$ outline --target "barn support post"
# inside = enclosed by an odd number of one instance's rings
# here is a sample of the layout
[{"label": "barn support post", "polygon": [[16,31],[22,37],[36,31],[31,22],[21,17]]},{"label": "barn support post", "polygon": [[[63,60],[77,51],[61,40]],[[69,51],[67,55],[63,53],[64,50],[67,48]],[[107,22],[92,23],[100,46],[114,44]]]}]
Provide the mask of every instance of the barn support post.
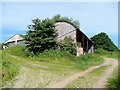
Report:
[{"label": "barn support post", "polygon": [[92,45],[91,47],[91,54],[92,52]]},{"label": "barn support post", "polygon": [[92,49],[92,53],[94,53],[94,45],[93,43]]},{"label": "barn support post", "polygon": [[87,44],[86,49],[86,53],[88,53],[88,38],[87,40]]},{"label": "barn support post", "polygon": [[82,35],[82,41],[83,53],[84,55],[84,35]]},{"label": "barn support post", "polygon": [[94,53],[94,45],[92,45],[90,49],[91,53]]},{"label": "barn support post", "polygon": [[17,45],[17,40],[15,40],[15,45]]}]

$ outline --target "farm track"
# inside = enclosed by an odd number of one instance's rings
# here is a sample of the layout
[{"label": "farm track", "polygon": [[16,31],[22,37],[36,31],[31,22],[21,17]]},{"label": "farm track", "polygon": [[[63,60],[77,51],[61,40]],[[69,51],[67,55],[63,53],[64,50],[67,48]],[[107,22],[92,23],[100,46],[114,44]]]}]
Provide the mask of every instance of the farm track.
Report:
[{"label": "farm track", "polygon": [[[82,71],[78,73],[76,73],[63,80],[59,82],[56,82],[56,84],[52,84],[51,86],[51,84],[46,87],[49,88],[63,88],[67,85],[80,77],[81,77],[94,70],[103,66],[110,65],[112,65],[108,67],[105,71],[102,77],[100,77],[96,84],[91,88],[104,88],[107,80],[109,79],[107,78],[110,78],[113,72],[118,65],[118,60],[109,58],[102,57],[105,59],[104,63],[96,66],[93,66],[84,71]],[[27,76],[20,74],[18,74],[20,75],[16,76],[17,80],[14,85],[13,88],[24,88],[25,82]],[[27,61],[27,63],[33,65],[31,66],[36,66],[42,68],[48,68],[50,67],[43,66],[36,64],[35,64],[32,62]],[[16,56],[10,55],[10,56],[19,60],[23,59],[21,58],[20,58]],[[23,73],[22,69],[23,70],[25,71],[26,70],[25,68],[21,68],[20,71],[21,74],[21,72]],[[23,61],[25,60],[21,60]],[[34,88],[36,88],[35,86]]]},{"label": "farm track", "polygon": [[95,87],[92,88],[104,88],[106,83],[108,79],[109,78],[110,78],[114,70],[118,65],[118,61],[115,59],[108,58],[104,58],[105,60],[106,61],[102,64],[95,66],[93,66],[88,69],[84,71],[79,73],[75,73],[74,75],[70,76],[64,80],[55,84],[55,85],[50,86],[47,88],[64,88],[64,87],[78,78],[85,75],[86,74],[102,66],[105,66],[110,64],[113,66],[111,66],[105,70],[104,74],[103,75],[96,84]]},{"label": "farm track", "polygon": [[[49,67],[36,64],[33,63],[36,61],[27,61],[27,63],[32,65],[33,66],[41,68],[47,68],[45,69],[49,68]],[[8,54],[10,56],[16,59],[21,60],[26,63],[25,60],[25,59],[20,58],[16,56]]]}]

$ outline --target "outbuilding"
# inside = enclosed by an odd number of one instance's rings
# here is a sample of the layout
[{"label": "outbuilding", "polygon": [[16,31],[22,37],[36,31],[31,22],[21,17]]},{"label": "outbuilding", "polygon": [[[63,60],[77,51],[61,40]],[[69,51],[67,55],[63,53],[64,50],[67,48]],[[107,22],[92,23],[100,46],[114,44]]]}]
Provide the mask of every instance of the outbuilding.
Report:
[{"label": "outbuilding", "polygon": [[[55,25],[57,27],[55,27],[58,33],[58,38],[57,36],[58,41],[60,40],[64,40],[65,37],[70,37],[75,41],[72,41],[76,44],[77,52],[77,56],[81,55],[82,53],[82,55],[88,53],[93,53],[94,51],[94,42],[84,34],[81,30],[71,23],[67,22],[59,21],[60,22],[56,22]],[[11,47],[17,45],[21,46],[25,46],[26,45],[24,39],[20,34],[17,34],[13,36],[4,42],[4,43],[8,43],[8,46]]]}]

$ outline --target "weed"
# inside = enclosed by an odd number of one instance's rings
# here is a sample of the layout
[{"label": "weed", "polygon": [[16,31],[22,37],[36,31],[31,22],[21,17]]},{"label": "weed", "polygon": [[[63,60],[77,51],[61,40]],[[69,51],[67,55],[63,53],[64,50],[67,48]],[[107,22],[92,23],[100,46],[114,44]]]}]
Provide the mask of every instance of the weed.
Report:
[{"label": "weed", "polygon": [[4,75],[2,79],[2,83],[3,85],[7,82],[5,81],[8,81],[12,79],[18,74],[19,70],[19,65],[17,61],[15,61],[17,60],[10,57],[4,53],[3,52],[2,61],[2,70],[4,73]]},{"label": "weed", "polygon": [[72,88],[89,88],[93,87],[98,80],[99,80],[100,76],[102,76],[102,75],[104,71],[108,66],[103,66],[101,67],[96,69],[91,72],[90,72],[84,76],[80,77],[71,83],[66,86],[65,88],[69,88],[67,87]]},{"label": "weed", "polygon": [[118,55],[120,52],[118,51],[112,51],[114,52],[104,50],[100,48],[98,49],[96,49],[94,50],[96,54],[103,55],[101,56],[106,56],[110,58],[113,58],[118,59],[120,56],[120,55]]},{"label": "weed", "polygon": [[120,76],[118,74],[118,70],[120,71],[120,69],[118,69],[116,69],[113,74],[112,78],[109,79],[107,83],[106,87],[112,90],[114,89],[118,90],[116,89],[120,89],[120,81],[119,83],[120,79]]}]

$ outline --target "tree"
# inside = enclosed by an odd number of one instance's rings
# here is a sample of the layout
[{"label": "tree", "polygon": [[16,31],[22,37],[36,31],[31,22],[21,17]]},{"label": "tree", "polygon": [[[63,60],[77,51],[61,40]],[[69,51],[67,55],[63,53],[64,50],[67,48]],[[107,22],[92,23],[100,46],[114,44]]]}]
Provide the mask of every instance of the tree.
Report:
[{"label": "tree", "polygon": [[47,49],[48,50],[55,47],[56,43],[56,39],[57,35],[54,24],[54,21],[49,19],[39,20],[40,19],[35,19],[31,21],[34,23],[28,26],[29,30],[28,30],[26,35],[24,37],[26,41],[27,47],[27,48],[29,51],[35,53],[33,54],[37,54],[41,52],[42,52]]},{"label": "tree", "polygon": [[0,50],[2,50],[2,43],[0,43]]},{"label": "tree", "polygon": [[74,20],[73,18],[63,17],[62,18],[60,14],[59,14],[55,16],[51,19],[55,21],[54,22],[62,21],[70,23],[74,25],[75,27],[80,28],[80,25],[78,20]]},{"label": "tree", "polygon": [[106,33],[102,32],[101,33],[92,37],[91,40],[94,41],[95,45],[95,49],[101,48],[108,51],[117,51],[118,49],[114,44]]}]

